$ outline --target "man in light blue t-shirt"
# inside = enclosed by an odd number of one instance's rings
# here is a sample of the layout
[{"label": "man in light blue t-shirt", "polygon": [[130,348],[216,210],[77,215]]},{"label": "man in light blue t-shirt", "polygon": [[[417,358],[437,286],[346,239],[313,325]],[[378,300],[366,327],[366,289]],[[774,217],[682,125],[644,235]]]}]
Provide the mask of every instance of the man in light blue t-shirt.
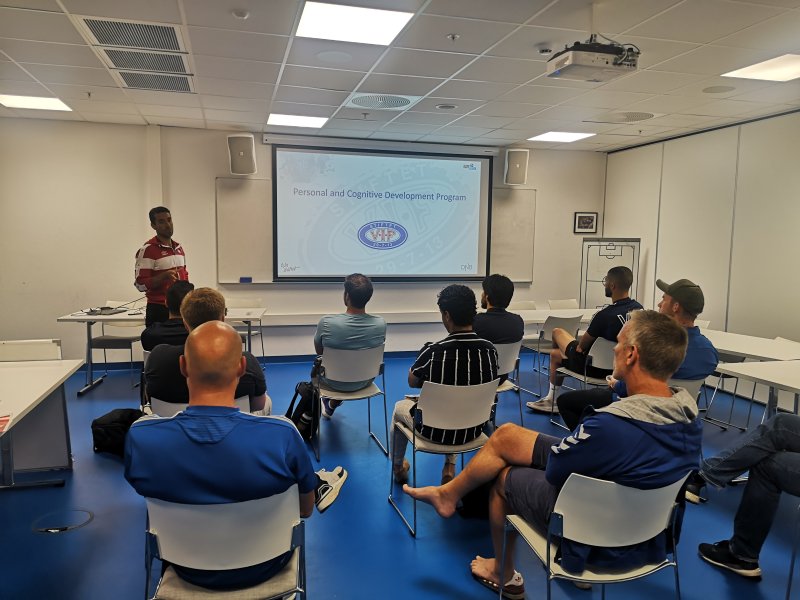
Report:
[{"label": "man in light blue t-shirt", "polygon": [[[382,317],[367,314],[364,308],[373,295],[373,287],[369,278],[359,273],[348,275],[344,284],[344,302],[346,309],[345,313],[325,316],[318,323],[314,339],[315,351],[321,355],[325,348],[353,350],[372,348],[382,345],[385,341],[386,323]],[[338,382],[321,377],[320,381],[326,386],[339,391],[355,391],[370,384],[371,380],[355,382]],[[323,399],[322,415],[327,418],[331,417],[341,401]]]}]

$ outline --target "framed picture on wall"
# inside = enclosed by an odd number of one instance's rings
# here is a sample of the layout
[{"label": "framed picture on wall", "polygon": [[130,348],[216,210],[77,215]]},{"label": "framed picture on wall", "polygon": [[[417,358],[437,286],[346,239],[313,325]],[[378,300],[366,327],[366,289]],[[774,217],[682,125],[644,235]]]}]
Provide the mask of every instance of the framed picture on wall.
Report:
[{"label": "framed picture on wall", "polygon": [[598,212],[574,212],[574,233],[597,233],[597,224]]}]

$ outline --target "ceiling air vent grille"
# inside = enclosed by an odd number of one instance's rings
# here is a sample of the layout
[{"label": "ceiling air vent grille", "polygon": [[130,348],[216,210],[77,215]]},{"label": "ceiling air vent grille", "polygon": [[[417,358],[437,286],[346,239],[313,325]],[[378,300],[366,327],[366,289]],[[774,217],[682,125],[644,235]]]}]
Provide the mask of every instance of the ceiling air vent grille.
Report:
[{"label": "ceiling air vent grille", "polygon": [[387,94],[379,94],[353,93],[344,104],[345,107],[361,109],[403,111],[417,103],[421,98],[421,96],[414,96]]},{"label": "ceiling air vent grille", "polygon": [[84,21],[87,27],[99,45],[108,46],[118,46],[130,48],[162,50],[169,51],[181,51],[182,47],[175,28],[170,26],[143,23],[85,18]]},{"label": "ceiling air vent grille", "polygon": [[103,51],[114,68],[120,69],[146,71],[161,73],[188,73],[183,55],[111,49],[104,49]]},{"label": "ceiling air vent grille", "polygon": [[171,75],[165,75],[150,73],[123,71],[119,71],[120,76],[124,82],[125,86],[134,89],[152,90],[172,92],[192,92],[189,78],[185,76]]},{"label": "ceiling air vent grille", "polygon": [[611,112],[598,115],[591,119],[585,119],[584,122],[601,123],[618,123],[622,124],[629,123],[634,123],[650,119],[656,116],[656,114],[647,112],[626,112]]}]

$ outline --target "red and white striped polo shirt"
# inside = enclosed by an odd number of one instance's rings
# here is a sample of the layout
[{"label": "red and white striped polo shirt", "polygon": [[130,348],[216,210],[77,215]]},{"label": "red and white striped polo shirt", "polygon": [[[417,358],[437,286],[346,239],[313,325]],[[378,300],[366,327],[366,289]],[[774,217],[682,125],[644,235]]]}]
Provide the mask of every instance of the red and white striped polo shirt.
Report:
[{"label": "red and white striped polo shirt", "polygon": [[171,239],[171,245],[164,245],[159,242],[157,237],[153,237],[144,244],[136,254],[135,273],[135,287],[140,291],[146,293],[147,303],[164,305],[166,301],[166,291],[172,282],[165,282],[155,288],[151,286],[152,279],[158,272],[170,269],[177,268],[178,280],[189,280],[185,255],[180,243]]}]

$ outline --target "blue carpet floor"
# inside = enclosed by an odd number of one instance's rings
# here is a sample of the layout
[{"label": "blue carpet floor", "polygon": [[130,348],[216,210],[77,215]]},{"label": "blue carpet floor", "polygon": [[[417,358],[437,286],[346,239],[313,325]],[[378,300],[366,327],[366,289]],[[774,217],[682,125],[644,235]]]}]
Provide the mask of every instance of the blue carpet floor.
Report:
[{"label": "blue carpet floor", "polygon": [[[123,481],[121,461],[92,451],[90,421],[114,408],[138,406],[138,390],[131,390],[127,371],[113,371],[103,384],[79,399],[75,396],[85,376],[79,372],[66,383],[74,465],[64,488],[46,488],[0,492],[0,599],[137,600],[144,597],[144,501]],[[489,600],[493,596],[470,578],[468,566],[475,554],[492,555],[486,522],[455,518],[441,520],[430,507],[419,505],[419,536],[414,540],[388,503],[389,461],[367,435],[366,405],[362,402],[344,405],[330,422],[323,422],[322,467],[344,466],[350,475],[337,502],[323,515],[315,514],[307,522],[308,597],[320,600],[414,599],[419,600],[475,598]],[[708,491],[710,502],[701,506],[688,506],[679,551],[682,597],[686,600],[771,600],[785,597],[792,537],[797,517],[798,498],[786,496],[761,556],[762,581],[755,582],[721,572],[700,560],[696,553],[697,544],[728,538],[742,487]],[[295,383],[308,378],[310,362],[270,362],[265,369],[275,414],[286,411]],[[666,570],[646,579],[608,587],[608,598],[621,600],[674,598],[672,570]],[[545,598],[545,573],[529,551],[520,544],[516,567],[524,574],[528,599]],[[395,401],[407,393],[406,375],[412,359],[405,355],[387,358],[388,417]],[[704,454],[711,455],[736,439],[739,430],[727,431],[705,424]],[[36,532],[41,523],[61,523],[81,517],[80,510],[90,512],[94,519],[83,527],[59,534]],[[442,458],[421,455],[418,465],[421,485],[438,483]],[[600,588],[588,592],[557,581],[553,587],[554,599],[600,599]],[[510,392],[501,398],[497,423],[519,420],[517,396]],[[525,412],[525,426],[556,435],[561,435],[546,417]],[[523,386],[535,389],[536,381],[531,373],[532,353],[523,354]],[[373,400],[373,428],[382,434],[380,400]],[[746,419],[747,402],[736,399],[735,418]],[[800,574],[795,574],[795,597],[800,599]],[[723,396],[718,403],[721,410],[730,397]],[[761,407],[755,408],[754,421],[760,419]],[[411,511],[411,502],[403,502],[404,509]]]}]

